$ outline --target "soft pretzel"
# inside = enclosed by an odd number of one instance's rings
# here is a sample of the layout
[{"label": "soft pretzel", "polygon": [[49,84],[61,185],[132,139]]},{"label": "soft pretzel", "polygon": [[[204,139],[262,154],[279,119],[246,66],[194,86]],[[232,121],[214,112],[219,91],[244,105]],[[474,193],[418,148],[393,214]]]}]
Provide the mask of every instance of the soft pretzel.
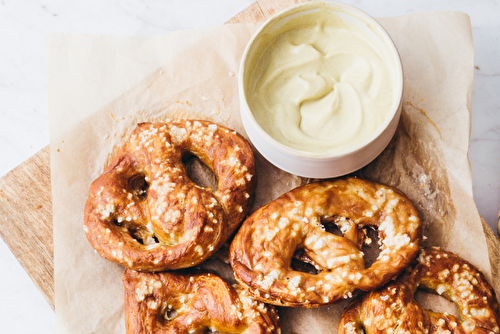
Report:
[{"label": "soft pretzel", "polygon": [[[345,178],[310,184],[294,189],[256,211],[243,223],[232,242],[230,249],[230,259],[237,280],[246,287],[258,299],[275,305],[309,307],[331,304],[350,297],[358,289],[366,291],[378,288],[402,272],[418,253],[421,237],[421,221],[412,203],[398,190],[373,182],[356,178]],[[368,226],[378,228],[381,244],[381,251],[377,259],[369,268],[365,268],[364,258],[360,248],[365,236],[360,229]],[[302,252],[302,260],[315,266],[320,271],[317,275],[291,270],[291,262],[298,249]],[[322,223],[333,222],[343,231],[343,237],[326,232]]]},{"label": "soft pretzel", "polygon": [[[235,132],[217,124],[205,121],[178,120],[165,123],[140,123],[110,165],[91,185],[89,198],[86,203],[84,229],[90,244],[105,258],[135,270],[157,271],[190,267],[204,261],[220,247],[241,223],[250,208],[251,200],[255,187],[255,163],[251,148],[246,140]],[[217,190],[198,186],[189,179],[181,157],[189,153],[196,156],[213,171],[218,180]]]},{"label": "soft pretzel", "polygon": [[123,280],[125,292],[125,317],[127,334],[180,333],[206,333],[207,329],[224,333],[246,334],[269,333],[281,333],[278,313],[274,308],[254,300],[246,294],[245,290],[237,285],[232,287],[216,275],[210,274],[182,275],[169,272],[157,273],[138,272],[127,269],[123,276]]},{"label": "soft pretzel", "polygon": [[[422,250],[418,258],[410,269],[402,275],[399,279],[376,291],[372,291],[361,298],[354,300],[344,311],[338,327],[338,334],[371,333],[391,333],[395,334],[412,333],[499,333],[500,320],[498,314],[498,306],[494,291],[488,283],[482,273],[471,264],[450,252],[444,251],[437,248],[428,248]],[[413,297],[418,287],[440,295],[455,303],[459,310],[461,320],[447,313],[438,313],[423,309],[421,305]]]}]

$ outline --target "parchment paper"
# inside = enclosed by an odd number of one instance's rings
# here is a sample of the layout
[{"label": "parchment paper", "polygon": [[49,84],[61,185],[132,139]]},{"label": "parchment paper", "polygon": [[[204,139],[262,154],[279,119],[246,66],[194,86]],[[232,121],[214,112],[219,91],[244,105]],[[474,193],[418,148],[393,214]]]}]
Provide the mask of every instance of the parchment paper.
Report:
[{"label": "parchment paper", "polygon": [[[52,34],[47,37],[55,261],[56,315],[58,333],[124,333],[123,290],[121,279],[123,268],[99,257],[86,240],[83,230],[83,209],[90,183],[100,174],[113,151],[140,121],[161,121],[170,118],[196,118],[212,120],[232,128],[245,135],[240,119],[237,92],[237,75],[242,52],[256,25],[227,25],[200,30],[184,31],[156,37],[93,36],[69,34]],[[439,246],[456,253],[480,268],[491,282],[492,278],[486,242],[477,210],[472,197],[472,180],[467,154],[469,138],[473,71],[473,48],[469,16],[463,13],[439,12],[378,19],[394,39],[402,58],[405,78],[404,105],[401,122],[394,138],[382,155],[364,169],[356,173],[396,187],[405,192],[418,208],[425,225],[426,245]],[[333,333],[345,303],[313,310],[299,309],[279,309],[284,333]],[[288,190],[311,181],[281,171],[271,165],[256,153],[259,185],[253,210],[272,200]],[[224,264],[215,260],[206,265],[220,271]]]}]

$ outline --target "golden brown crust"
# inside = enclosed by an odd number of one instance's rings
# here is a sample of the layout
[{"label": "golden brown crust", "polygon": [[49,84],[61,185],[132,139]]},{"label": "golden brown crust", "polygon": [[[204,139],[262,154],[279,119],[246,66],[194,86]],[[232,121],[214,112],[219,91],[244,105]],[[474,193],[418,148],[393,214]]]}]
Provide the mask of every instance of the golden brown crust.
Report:
[{"label": "golden brown crust", "polygon": [[[88,240],[102,257],[135,270],[157,271],[190,267],[204,261],[224,243],[240,224],[249,210],[255,187],[255,164],[251,147],[245,139],[234,131],[207,121],[178,120],[165,123],[140,123],[110,165],[91,185],[89,197],[86,203],[84,227]],[[182,162],[182,157],[187,151],[196,156],[213,171],[218,180],[218,187],[215,192],[209,187],[200,187],[191,181]]]},{"label": "golden brown crust", "polygon": [[[337,180],[309,184],[291,191],[253,213],[243,224],[233,240],[230,250],[230,258],[237,280],[249,290],[258,299],[275,305],[309,307],[331,304],[350,297],[358,289],[366,291],[376,289],[398,275],[417,255],[421,239],[421,222],[417,212],[409,200],[398,190],[370,181],[354,178],[343,178]],[[381,251],[378,258],[369,268],[365,268],[363,253],[357,248],[361,243],[359,229],[367,226],[378,228],[381,243]],[[292,257],[299,248],[309,260],[320,272],[316,275],[291,270]],[[334,221],[343,233],[343,237],[325,232],[321,222]]]},{"label": "golden brown crust", "polygon": [[125,292],[125,317],[127,334],[180,333],[205,333],[207,329],[224,333],[243,333],[247,334],[270,333],[280,333],[279,316],[273,307],[255,301],[246,294],[245,290],[238,286],[231,287],[218,276],[211,274],[181,275],[168,272],[162,273],[141,273],[131,270],[126,270],[123,276],[123,280]]},{"label": "golden brown crust", "polygon": [[[419,257],[409,269],[399,279],[376,291],[371,292],[353,302],[345,309],[338,328],[338,334],[367,333],[436,333],[499,333],[500,320],[498,314],[498,306],[494,291],[485,278],[473,265],[451,253],[437,248],[427,248],[421,250]],[[438,313],[426,310],[413,298],[417,287],[441,295],[456,304],[460,312],[461,320],[447,313]]]}]

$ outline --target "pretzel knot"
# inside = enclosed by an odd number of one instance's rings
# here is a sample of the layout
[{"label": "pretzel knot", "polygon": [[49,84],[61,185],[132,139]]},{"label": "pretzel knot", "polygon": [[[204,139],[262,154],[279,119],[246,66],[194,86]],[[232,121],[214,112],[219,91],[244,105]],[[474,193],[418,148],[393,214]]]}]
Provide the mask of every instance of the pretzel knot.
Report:
[{"label": "pretzel knot", "polygon": [[[474,266],[450,252],[444,251],[437,248],[422,249],[417,261],[398,280],[389,284],[381,289],[366,294],[363,298],[355,299],[344,311],[338,327],[338,334],[373,333],[436,333],[499,333],[500,320],[498,314],[498,306],[494,291],[485,278]],[[460,312],[460,320],[451,314],[443,313],[438,313],[423,309],[421,305],[414,300],[414,294],[418,288],[438,294],[455,303]]]},{"label": "pretzel knot", "polygon": [[[84,229],[89,241],[99,254],[107,259],[135,270],[157,271],[190,267],[204,261],[222,245],[242,222],[250,207],[255,185],[255,164],[252,151],[247,141],[234,131],[211,122],[182,120],[156,124],[140,123],[110,165],[91,185],[89,198],[86,203]],[[194,155],[213,171],[218,180],[217,189],[198,186],[189,179],[182,157],[189,154]]]},{"label": "pretzel knot", "polygon": [[180,333],[205,333],[207,329],[224,333],[243,333],[247,334],[268,333],[281,333],[278,313],[273,307],[257,302],[247,295],[244,289],[236,285],[232,287],[216,275],[211,274],[181,275],[168,272],[160,273],[141,273],[131,270],[125,270],[123,277],[125,292],[125,321],[127,334]]},{"label": "pretzel knot", "polygon": [[[414,207],[402,193],[392,188],[366,180],[354,178],[347,178],[310,184],[294,189],[253,213],[241,226],[230,247],[230,259],[237,280],[251,291],[257,299],[276,305],[290,306],[313,307],[334,303],[351,296],[358,289],[366,291],[376,289],[398,275],[417,255],[421,238],[421,221]],[[378,227],[381,244],[381,251],[377,259],[369,268],[365,268],[363,254],[360,249],[365,237],[363,227]],[[315,266],[319,271],[317,275],[292,270],[291,262],[298,249],[302,252],[301,259]],[[323,225],[334,222],[343,233],[343,237],[326,232]]]}]

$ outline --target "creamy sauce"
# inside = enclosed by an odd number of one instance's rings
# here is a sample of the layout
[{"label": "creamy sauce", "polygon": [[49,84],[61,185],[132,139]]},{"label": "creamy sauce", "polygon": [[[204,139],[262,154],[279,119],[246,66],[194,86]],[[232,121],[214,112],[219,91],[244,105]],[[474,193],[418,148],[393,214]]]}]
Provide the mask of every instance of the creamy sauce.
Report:
[{"label": "creamy sauce", "polygon": [[312,12],[294,17],[278,28],[261,36],[248,67],[247,86],[247,101],[258,123],[268,134],[281,143],[294,149],[311,153],[315,155],[338,152],[354,146],[365,140],[375,133],[391,113],[394,98],[394,80],[390,66],[383,56],[384,52],[382,46],[364,30],[351,23],[344,22],[333,12],[326,10]]}]

